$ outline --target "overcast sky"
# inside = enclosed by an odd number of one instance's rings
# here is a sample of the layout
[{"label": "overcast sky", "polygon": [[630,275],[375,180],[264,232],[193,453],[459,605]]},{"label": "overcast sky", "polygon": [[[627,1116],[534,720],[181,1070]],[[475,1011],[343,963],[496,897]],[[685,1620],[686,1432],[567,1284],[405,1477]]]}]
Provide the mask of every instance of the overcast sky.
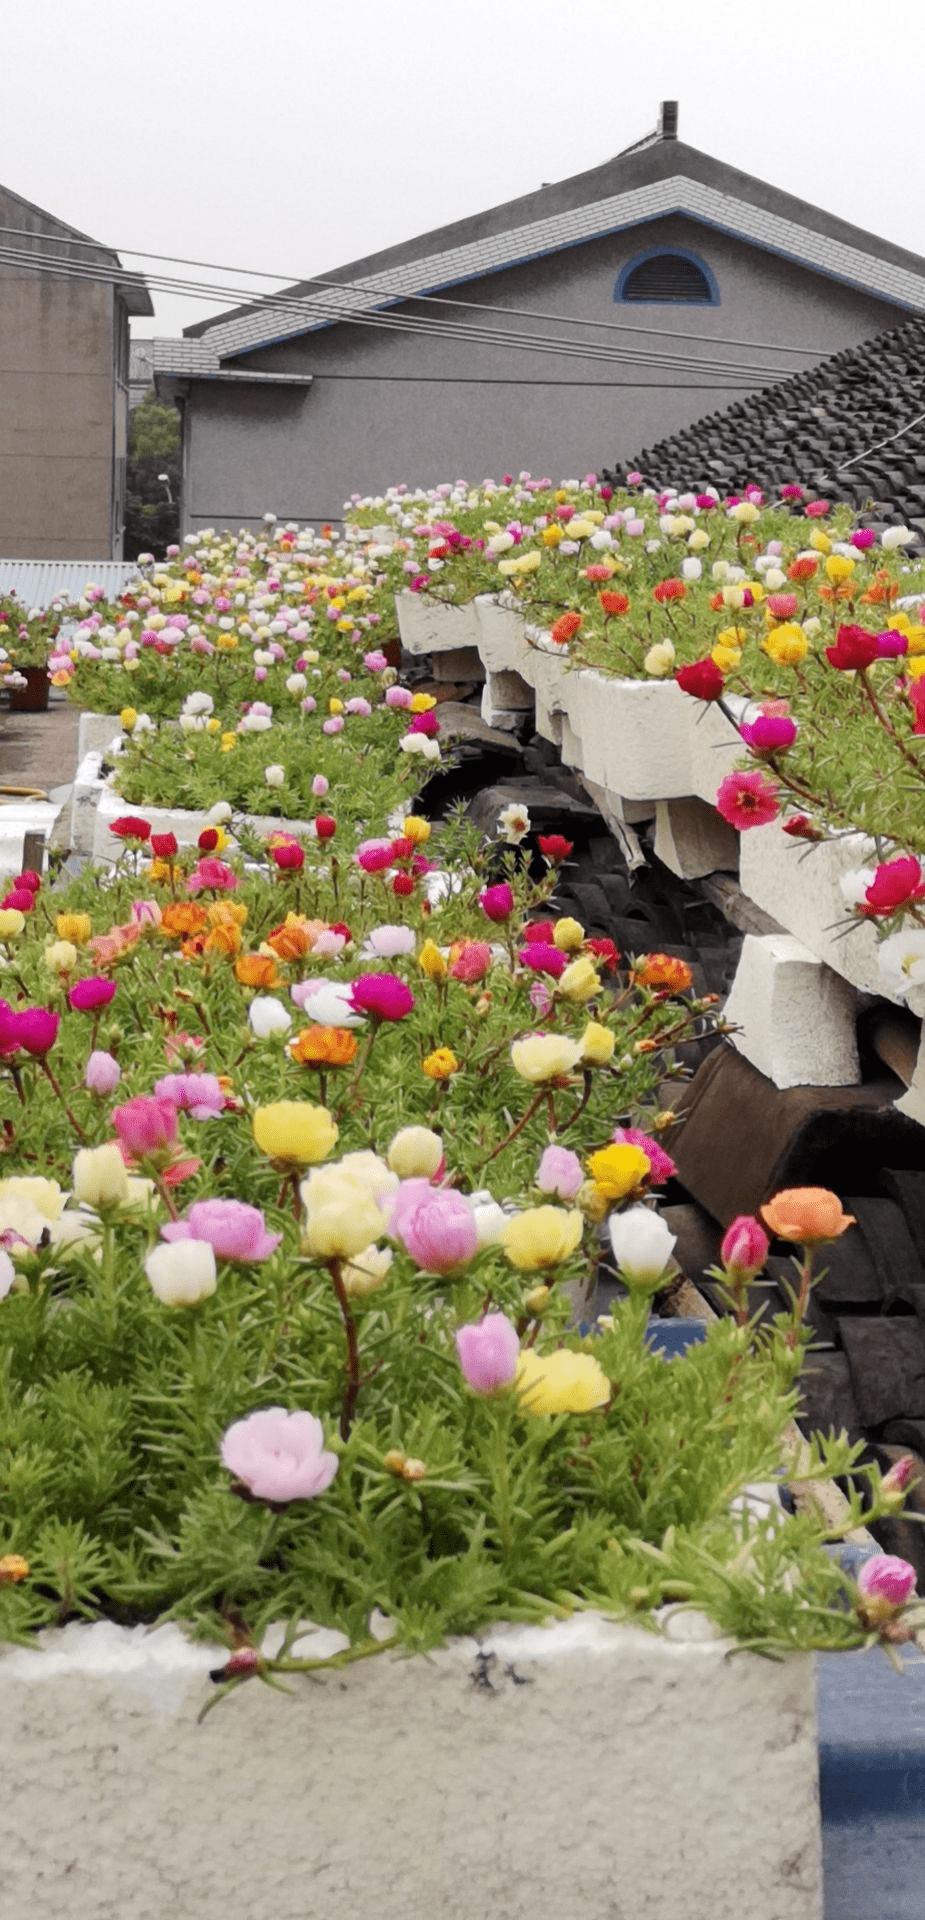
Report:
[{"label": "overcast sky", "polygon": [[[925,204],[920,95],[925,49],[923,0],[774,1],[766,6],[721,0],[465,0],[454,6],[430,0],[291,0],[284,6],[237,0],[33,0],[4,10],[0,175],[3,185],[122,253],[124,265],[203,279],[197,270],[137,258],[131,250],[218,263],[229,287],[261,288],[323,271],[599,164],[655,127],[660,100],[678,99],[683,140],[925,257]],[[222,295],[208,303],[154,291],[156,319],[132,323],[137,334],[171,334],[233,302]],[[277,277],[265,283],[242,278],[244,268]]]}]

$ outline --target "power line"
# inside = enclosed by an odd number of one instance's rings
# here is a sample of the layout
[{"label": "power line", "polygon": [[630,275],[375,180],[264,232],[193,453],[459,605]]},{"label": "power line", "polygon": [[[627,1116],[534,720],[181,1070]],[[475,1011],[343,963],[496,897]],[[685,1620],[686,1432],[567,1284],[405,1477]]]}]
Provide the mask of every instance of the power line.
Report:
[{"label": "power line", "polygon": [[925,422],[925,413],[920,413],[895,433],[866,449],[860,454],[834,468],[835,473],[841,473],[862,462],[874,453],[902,438],[915,427]]},{"label": "power line", "polygon": [[[560,338],[443,321],[437,324],[391,313],[358,313],[339,305],[314,299],[309,309],[304,301],[282,295],[264,295],[256,304],[272,313],[291,314],[304,318],[307,311],[338,323],[531,352],[581,358],[604,364],[635,364],[686,372],[720,374],[727,383],[730,374],[754,386],[747,376],[755,373],[763,383],[788,377],[788,370],[725,362],[709,358],[651,352],[645,355],[623,348],[570,343]],[[0,248],[0,264],[106,284],[140,284],[137,275],[85,265],[59,256],[31,254],[19,249]],[[214,300],[218,292],[234,298],[240,289],[217,289],[200,282],[182,281],[172,276],[149,276],[146,283],[187,297]]]},{"label": "power line", "polygon": [[[387,293],[368,279],[339,280],[320,276],[288,276],[252,269],[225,266],[177,256],[169,256],[123,247],[110,251],[173,265],[195,267],[203,271],[236,274],[246,277],[284,280],[289,284],[377,294],[385,299],[411,301],[429,305],[455,307],[471,311],[558,322],[612,332],[696,341],[708,345],[727,345],[755,351],[782,352],[827,357],[831,348],[748,341],[722,336],[685,333],[681,337],[674,329],[633,326],[629,324],[463,300],[444,295],[417,293]],[[38,235],[29,230],[0,226],[0,234],[39,240],[59,237]],[[100,243],[74,239],[66,244],[101,251]],[[247,289],[232,290],[249,305],[261,304],[247,298]],[[289,296],[299,310],[307,305],[306,298]],[[144,279],[160,284],[156,277],[145,275]],[[215,288],[214,293],[224,293],[223,289]],[[259,299],[288,296],[264,296]]]}]

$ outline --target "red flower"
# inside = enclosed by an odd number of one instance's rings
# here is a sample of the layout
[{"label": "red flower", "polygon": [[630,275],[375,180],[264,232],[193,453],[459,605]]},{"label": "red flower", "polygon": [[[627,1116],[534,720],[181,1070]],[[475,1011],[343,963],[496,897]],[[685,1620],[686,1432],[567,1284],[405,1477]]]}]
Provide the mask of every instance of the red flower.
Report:
[{"label": "red flower", "polygon": [[125,815],[110,823],[110,831],[115,835],[123,839],[136,840],[143,842],[149,840],[151,829],[149,823],[141,817],[130,815]]},{"label": "red flower", "polygon": [[779,813],[779,789],[761,773],[757,771],[753,773],[741,772],[730,773],[722,782],[716,795],[716,806],[722,817],[740,831],[770,823]]},{"label": "red flower", "polygon": [[611,938],[602,936],[589,938],[584,943],[587,950],[602,962],[607,971],[615,971],[619,966],[621,958],[621,953]]},{"label": "red flower", "polygon": [[336,821],[332,816],[320,815],[315,818],[315,829],[317,838],[322,841],[332,838],[336,832]]},{"label": "red flower", "polygon": [[305,856],[304,851],[298,843],[293,840],[278,843],[270,848],[270,854],[273,861],[280,870],[301,870],[304,864]]},{"label": "red flower", "polygon": [[406,897],[413,894],[415,883],[413,876],[407,873],[399,873],[394,876],[391,884],[393,894],[399,897]]},{"label": "red flower", "polygon": [[659,604],[674,600],[679,600],[686,597],[687,589],[683,580],[676,578],[670,578],[658,583],[653,590],[653,596]]},{"label": "red flower", "polygon": [[629,611],[631,602],[628,597],[620,592],[612,591],[601,591],[598,596],[599,602],[605,614],[609,617],[622,615]]},{"label": "red flower", "polygon": [[198,836],[197,847],[201,852],[210,853],[214,852],[220,847],[221,837],[215,825],[202,830]]},{"label": "red flower", "polygon": [[541,854],[553,864],[559,864],[567,859],[574,849],[574,844],[561,835],[554,834],[545,836],[538,836],[538,847]]},{"label": "red flower", "polygon": [[14,888],[36,893],[41,890],[41,876],[35,870],[27,869],[14,879]]},{"label": "red flower", "polygon": [[801,500],[804,496],[803,488],[795,484],[782,485],[779,489],[780,497],[785,500]]},{"label": "red flower", "polygon": [[825,649],[826,657],[832,666],[841,671],[866,670],[878,656],[878,637],[855,625],[843,625],[838,628],[836,645]]},{"label": "red flower", "polygon": [[526,943],[554,944],[555,923],[550,919],[538,922],[532,922],[525,925],[522,937]]},{"label": "red flower", "polygon": [[866,890],[864,911],[872,916],[889,915],[911,902],[922,898],[925,891],[920,861],[912,856],[900,856],[892,861],[878,866],[873,880]]},{"label": "red flower", "polygon": [[564,613],[555,621],[550,629],[550,637],[558,644],[565,644],[580,630],[582,623],[582,614],[573,611],[569,611]]},{"label": "red flower", "polygon": [[915,720],[912,731],[915,736],[925,734],[925,680],[919,679],[909,685],[907,689],[907,694],[915,715]]},{"label": "red flower", "polygon": [[13,908],[24,914],[28,914],[34,909],[36,902],[36,897],[29,889],[18,886],[14,886],[12,890],[0,901],[0,908],[6,909]]},{"label": "red flower", "polygon": [[680,669],[674,676],[676,682],[685,693],[704,701],[711,701],[719,699],[723,693],[725,684],[723,675],[720,669],[709,656]]},{"label": "red flower", "polygon": [[788,578],[795,581],[804,581],[810,579],[816,574],[819,562],[814,558],[809,556],[803,556],[794,559],[787,570]]},{"label": "red flower", "polygon": [[156,858],[171,859],[178,852],[178,843],[175,835],[171,832],[165,833],[152,833],[150,837],[151,849]]},{"label": "red flower", "polygon": [[782,822],[782,830],[790,836],[811,841],[820,841],[826,837],[823,830],[814,825],[806,814],[799,813],[790,816]]}]

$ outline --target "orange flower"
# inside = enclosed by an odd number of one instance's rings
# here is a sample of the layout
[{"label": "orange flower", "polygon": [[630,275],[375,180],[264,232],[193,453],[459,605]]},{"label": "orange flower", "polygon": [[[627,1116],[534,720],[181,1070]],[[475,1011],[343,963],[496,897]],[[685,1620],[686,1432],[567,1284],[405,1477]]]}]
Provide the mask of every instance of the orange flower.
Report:
[{"label": "orange flower", "polygon": [[204,955],[206,948],[206,934],[201,930],[181,942],[179,953],[186,959],[199,959]]},{"label": "orange flower", "polygon": [[28,1577],[30,1572],[30,1566],[27,1560],[19,1554],[12,1553],[0,1557],[0,1586],[20,1583]]},{"label": "orange flower", "polygon": [[558,644],[566,644],[580,630],[582,623],[582,614],[573,611],[569,611],[562,614],[552,625],[550,629],[550,637]]},{"label": "orange flower", "polygon": [[353,1033],[343,1028],[319,1027],[307,1027],[290,1043],[289,1050],[293,1059],[301,1064],[318,1067],[345,1067],[351,1064],[357,1053],[357,1041]]},{"label": "orange flower", "polygon": [[603,611],[608,617],[622,615],[630,610],[630,601],[628,597],[620,592],[610,591],[601,591],[598,595],[599,602]]},{"label": "orange flower", "polygon": [[240,953],[243,942],[240,928],[232,924],[220,922],[212,928],[204,944],[204,951],[217,952],[233,955]]},{"label": "orange flower", "polygon": [[808,1187],[783,1190],[759,1209],[761,1219],[770,1232],[780,1238],[804,1244],[825,1242],[839,1238],[856,1219],[843,1213],[840,1200],[834,1193],[824,1188]]},{"label": "orange flower", "polygon": [[265,942],[283,961],[293,961],[301,958],[312,949],[320,933],[325,929],[326,923],[320,920],[305,918],[289,912],[285,922],[271,931]]},{"label": "orange flower", "polygon": [[243,954],[235,961],[235,973],[238,980],[242,985],[263,989],[271,989],[280,985],[281,979],[276,966],[276,956],[272,953],[255,952]]},{"label": "orange flower", "polygon": [[460,1069],[460,1062],[449,1047],[441,1047],[430,1053],[422,1062],[422,1070],[426,1076],[438,1082],[446,1081]]},{"label": "orange flower", "polygon": [[690,966],[680,958],[662,953],[654,953],[637,957],[633,970],[635,980],[643,987],[666,989],[673,992],[684,992],[692,985],[693,975]]},{"label": "orange flower", "polygon": [[810,579],[816,574],[818,567],[818,561],[808,556],[794,558],[787,570],[788,578],[795,581],[804,581]]},{"label": "orange flower", "polygon": [[878,604],[891,601],[899,595],[899,584],[891,580],[888,574],[879,569],[874,580],[867,592],[861,596],[862,603],[873,604]]},{"label": "orange flower", "polygon": [[206,910],[197,904],[182,902],[173,902],[164,907],[159,931],[166,936],[186,936],[198,933],[208,925]]},{"label": "orange flower", "polygon": [[209,922],[213,927],[229,925],[240,928],[245,924],[248,917],[248,908],[245,904],[228,900],[220,900],[210,905],[207,909]]}]

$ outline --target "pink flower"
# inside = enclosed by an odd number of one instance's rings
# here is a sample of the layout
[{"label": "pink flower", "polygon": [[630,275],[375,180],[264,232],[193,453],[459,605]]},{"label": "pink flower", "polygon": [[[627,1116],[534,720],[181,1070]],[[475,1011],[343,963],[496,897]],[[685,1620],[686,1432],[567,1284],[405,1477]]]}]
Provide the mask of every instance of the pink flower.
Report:
[{"label": "pink flower", "polygon": [[655,1139],[639,1128],[618,1128],[614,1130],[612,1137],[614,1143],[635,1146],[642,1150],[648,1158],[650,1165],[649,1182],[654,1185],[662,1184],[677,1173],[676,1164]]},{"label": "pink flower", "polygon": [[792,619],[796,615],[798,608],[798,597],[792,593],[781,592],[769,594],[766,598],[766,606],[776,619],[784,621]]},{"label": "pink flower", "polygon": [[402,1244],[423,1271],[438,1274],[447,1274],[467,1264],[478,1250],[478,1232],[474,1210],[462,1195],[451,1189],[434,1189],[427,1179],[409,1179],[400,1184],[392,1210],[390,1231]]},{"label": "pink flower", "polygon": [[274,1407],[257,1411],[227,1428],[219,1448],[224,1466],[248,1487],[253,1497],[276,1503],[316,1497],[328,1489],[338,1470],[338,1456],[324,1449],[324,1431],[320,1420],[310,1413]]},{"label": "pink flower", "polygon": [[99,976],[93,976],[76,982],[69,992],[68,1000],[73,1010],[96,1011],[111,1002],[117,990],[114,982]]},{"label": "pink flower", "polygon": [[273,1253],[282,1240],[282,1235],[269,1233],[261,1210],[236,1200],[225,1200],[216,1198],[193,1203],[185,1220],[171,1222],[160,1230],[165,1240],[193,1239],[210,1242],[217,1258],[242,1263],[252,1263],[265,1260]]},{"label": "pink flower", "polygon": [[769,1239],[757,1219],[752,1216],[737,1216],[728,1228],[721,1245],[721,1259],[724,1267],[734,1275],[753,1276],[762,1270],[767,1259],[770,1247]]},{"label": "pink flower", "polygon": [[483,911],[492,922],[499,923],[507,919],[513,911],[514,903],[513,889],[508,882],[502,882],[484,889],[478,897]]},{"label": "pink flower", "polygon": [[807,503],[804,510],[807,517],[816,518],[826,517],[830,509],[830,502],[820,499],[811,501]]},{"label": "pink flower", "polygon": [[431,710],[415,714],[409,726],[409,734],[421,734],[431,737],[436,737],[441,731],[440,722]]},{"label": "pink flower", "polygon": [[765,825],[777,818],[779,811],[778,788],[758,771],[753,773],[735,772],[727,775],[719,787],[716,798],[716,806],[722,817],[739,830]]},{"label": "pink flower", "polygon": [[894,629],[887,629],[877,633],[877,658],[897,658],[902,657],[908,652],[908,636],[902,632]]},{"label": "pink flower", "polygon": [[387,973],[364,974],[351,984],[351,1002],[357,1012],[372,1015],[382,1020],[397,1021],[407,1016],[414,1009],[415,1001],[414,996],[404,982],[394,975]]},{"label": "pink flower", "polygon": [[357,851],[355,859],[364,872],[373,873],[385,871],[393,863],[392,840],[376,840],[363,843]]},{"label": "pink flower", "polygon": [[312,782],[312,792],[315,798],[323,798],[329,791],[329,782],[326,776],[319,773],[314,776]]},{"label": "pink flower", "polygon": [[203,890],[232,891],[238,887],[239,883],[238,877],[227,864],[216,858],[202,858],[187,880],[186,887],[190,893],[195,894]]},{"label": "pink flower", "polygon": [[163,1096],[138,1096],[113,1111],[112,1119],[124,1151],[131,1159],[171,1159],[177,1143],[177,1107],[171,1099]]},{"label": "pink flower", "polygon": [[385,700],[388,707],[398,709],[403,709],[410,706],[412,698],[411,690],[398,686],[391,686],[386,693]]},{"label": "pink flower", "polygon": [[149,926],[154,927],[161,925],[162,911],[156,900],[137,900],[132,903],[131,910],[131,921],[141,927]]},{"label": "pink flower", "polygon": [[520,1345],[517,1330],[505,1314],[497,1312],[485,1316],[481,1322],[462,1325],[455,1334],[455,1342],[461,1371],[468,1386],[477,1393],[488,1396],[498,1393],[511,1385],[515,1376],[520,1355]]},{"label": "pink flower", "polygon": [[522,965],[536,972],[545,973],[554,978],[559,978],[568,964],[568,955],[555,946],[532,940],[518,952],[518,959]]},{"label": "pink flower", "polygon": [[452,950],[448,970],[450,977],[467,984],[474,984],[483,979],[491,967],[492,959],[491,947],[485,942],[467,940],[461,942]]},{"label": "pink flower", "polygon": [[865,891],[863,911],[872,916],[887,916],[907,905],[922,898],[925,888],[920,862],[913,856],[901,856],[876,868],[873,880]]},{"label": "pink flower", "polygon": [[327,735],[334,735],[343,730],[345,724],[343,719],[340,715],[335,715],[325,720],[322,725],[322,731]]},{"label": "pink flower", "polygon": [[41,1008],[12,1009],[5,1001],[0,1000],[0,1057],[22,1050],[37,1058],[42,1058],[50,1051],[56,1040],[61,1016]]},{"label": "pink flower", "polygon": [[564,1200],[573,1199],[578,1193],[584,1181],[584,1174],[581,1162],[575,1152],[552,1143],[544,1150],[536,1178],[536,1186],[541,1192],[553,1194]]},{"label": "pink flower", "polygon": [[384,671],[388,665],[386,657],[381,649],[374,649],[365,654],[363,663],[367,670],[374,672]]},{"label": "pink flower", "polygon": [[107,1097],[118,1086],[121,1076],[121,1069],[115,1058],[107,1051],[95,1050],[90,1055],[85,1069],[84,1080],[87,1089],[101,1097]]},{"label": "pink flower", "polygon": [[871,1557],[861,1568],[857,1580],[858,1601],[857,1610],[864,1624],[874,1627],[885,1623],[903,1609],[915,1593],[916,1573],[912,1564],[896,1556],[882,1554]]},{"label": "pink flower", "polygon": [[789,716],[762,714],[751,722],[743,722],[740,726],[740,733],[746,744],[756,756],[771,756],[792,746],[797,738],[797,726]]},{"label": "pink flower", "polygon": [[529,989],[529,999],[532,1006],[541,1018],[545,1018],[551,1010],[553,1002],[551,993],[542,980],[536,979]]},{"label": "pink flower", "polygon": [[345,714],[361,717],[368,717],[372,711],[370,703],[365,698],[357,696],[350,699],[345,703]]},{"label": "pink flower", "polygon": [[361,953],[361,957],[384,959],[413,952],[416,944],[416,937],[413,928],[398,924],[383,924],[370,931]]},{"label": "pink flower", "polygon": [[156,1096],[171,1103],[176,1110],[187,1112],[195,1119],[201,1120],[213,1117],[224,1110],[225,1095],[219,1080],[214,1074],[194,1072],[166,1075],[156,1083],[154,1091]]}]

